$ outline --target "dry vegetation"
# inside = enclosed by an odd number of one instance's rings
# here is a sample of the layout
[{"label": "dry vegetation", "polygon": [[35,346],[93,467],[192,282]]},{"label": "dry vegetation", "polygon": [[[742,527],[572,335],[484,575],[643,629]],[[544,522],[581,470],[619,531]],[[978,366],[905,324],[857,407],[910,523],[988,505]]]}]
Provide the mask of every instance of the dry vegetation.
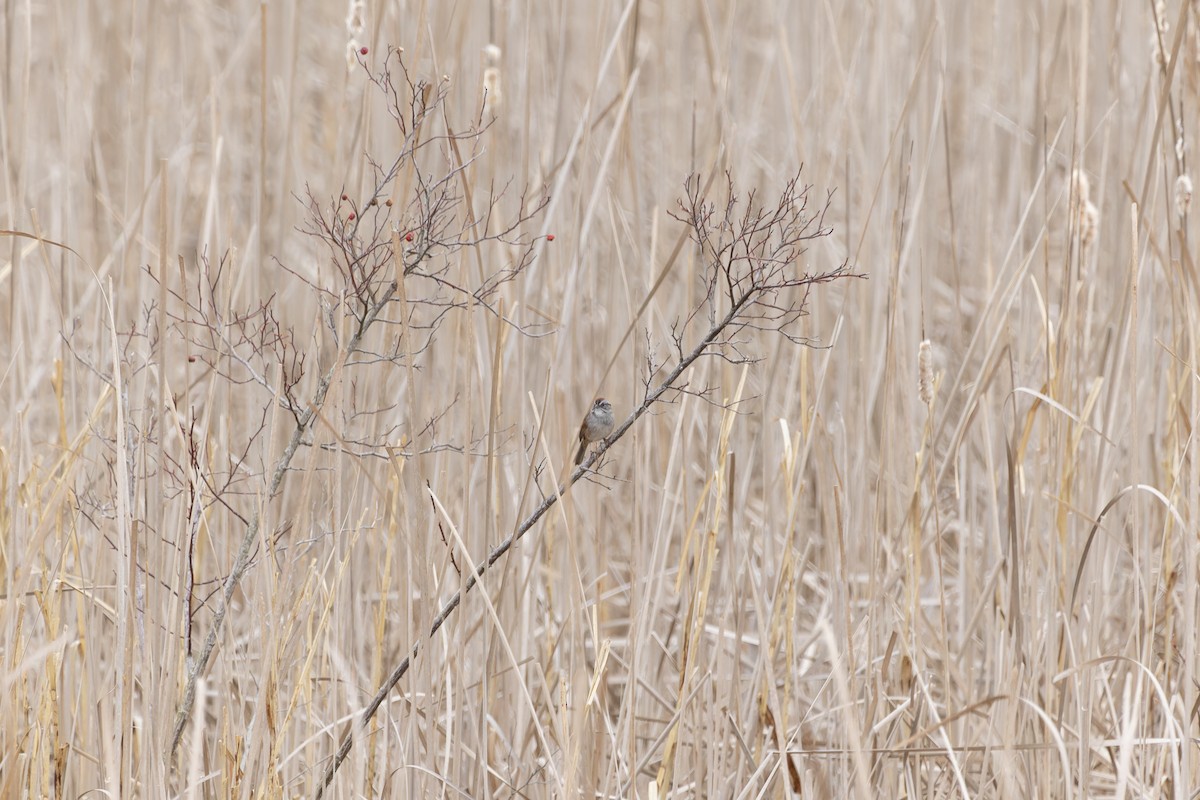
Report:
[{"label": "dry vegetation", "polygon": [[[1200,137],[1200,7],[1198,3],[740,3],[657,1],[549,4],[489,3],[275,3],[0,3],[0,308],[0,581],[0,797],[374,797],[1186,797],[1200,783],[1198,609],[1200,282],[1191,252],[1189,167]],[[597,394],[611,398],[626,434],[571,474],[577,424]],[[744,217],[753,191],[766,216]]]}]

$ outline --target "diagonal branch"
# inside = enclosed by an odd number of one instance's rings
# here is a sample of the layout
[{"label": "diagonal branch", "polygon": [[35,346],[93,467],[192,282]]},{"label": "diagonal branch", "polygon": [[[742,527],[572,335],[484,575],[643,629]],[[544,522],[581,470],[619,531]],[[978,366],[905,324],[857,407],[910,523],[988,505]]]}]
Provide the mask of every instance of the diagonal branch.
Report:
[{"label": "diagonal branch", "polygon": [[[722,319],[716,322],[695,346],[655,388],[646,394],[642,402],[607,439],[598,444],[555,493],[548,495],[513,532],[510,536],[490,551],[485,561],[481,562],[466,582],[445,604],[432,622],[428,636],[432,638],[461,604],[465,595],[473,589],[485,573],[525,536],[570,488],[588,473],[591,467],[620,439],[667,393],[695,362],[711,350],[730,326],[736,327],[739,320],[764,289],[760,287],[749,290],[736,299]],[[423,642],[419,641],[389,675],[366,706],[358,720],[349,723],[336,754],[328,767],[315,795],[320,800],[353,747],[356,731],[366,727],[398,682],[406,673],[420,652]],[[841,268],[834,271],[804,278],[802,282],[806,287],[831,281],[848,274]]]}]

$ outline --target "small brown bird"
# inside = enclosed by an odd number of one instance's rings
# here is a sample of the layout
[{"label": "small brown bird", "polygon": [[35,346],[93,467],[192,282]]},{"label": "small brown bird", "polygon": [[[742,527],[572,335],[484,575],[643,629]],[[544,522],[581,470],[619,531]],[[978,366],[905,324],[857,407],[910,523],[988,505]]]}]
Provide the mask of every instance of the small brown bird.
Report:
[{"label": "small brown bird", "polygon": [[575,461],[576,465],[580,464],[585,457],[588,446],[607,437],[614,430],[615,420],[611,403],[603,398],[598,398],[582,422],[579,434],[580,446]]}]

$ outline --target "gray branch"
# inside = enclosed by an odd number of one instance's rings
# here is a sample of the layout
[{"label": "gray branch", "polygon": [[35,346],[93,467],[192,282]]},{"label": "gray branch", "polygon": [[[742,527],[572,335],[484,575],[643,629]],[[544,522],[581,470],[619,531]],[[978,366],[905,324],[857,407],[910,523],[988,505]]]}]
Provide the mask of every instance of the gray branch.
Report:
[{"label": "gray branch", "polygon": [[[231,599],[247,569],[258,537],[261,519],[261,504],[253,512],[232,568],[225,582],[209,633],[198,656],[190,665],[183,699],[178,709],[169,746],[166,755],[166,762],[170,764],[179,745],[194,704],[198,681],[206,669],[224,625]],[[398,290],[394,282],[370,309],[338,358],[321,378],[307,409],[301,414],[286,447],[276,463],[270,483],[266,501],[270,501],[276,494],[305,433],[318,411],[324,404],[328,391],[339,368],[358,350],[367,331]]]}]

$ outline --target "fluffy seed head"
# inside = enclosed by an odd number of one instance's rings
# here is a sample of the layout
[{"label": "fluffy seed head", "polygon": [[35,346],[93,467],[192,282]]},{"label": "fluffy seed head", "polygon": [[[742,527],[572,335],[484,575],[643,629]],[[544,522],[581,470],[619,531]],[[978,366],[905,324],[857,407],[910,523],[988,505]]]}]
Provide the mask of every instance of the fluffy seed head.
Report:
[{"label": "fluffy seed head", "polygon": [[918,359],[919,371],[919,395],[922,402],[928,407],[932,404],[934,397],[934,380],[931,341],[927,339],[920,342]]},{"label": "fluffy seed head", "polygon": [[500,109],[503,99],[500,68],[496,66],[490,66],[484,69],[483,80],[483,87],[485,94],[486,109],[493,113]]},{"label": "fluffy seed head", "polygon": [[1189,176],[1185,174],[1181,174],[1177,179],[1175,183],[1174,199],[1176,210],[1179,216],[1186,216],[1189,210],[1193,192],[1193,185]]},{"label": "fluffy seed head", "polygon": [[1098,231],[1099,219],[1099,212],[1097,207],[1089,200],[1084,205],[1080,213],[1080,240],[1082,247],[1086,250],[1094,240]]},{"label": "fluffy seed head", "polygon": [[353,71],[357,66],[357,57],[360,53],[366,56],[366,47],[361,47],[359,38],[364,34],[366,27],[366,17],[365,0],[349,0],[345,22],[348,39],[347,43],[346,58],[348,71]]},{"label": "fluffy seed head", "polygon": [[1090,182],[1085,172],[1079,168],[1075,168],[1072,172],[1072,189],[1075,200],[1075,202],[1081,206],[1087,203],[1090,199]]}]

